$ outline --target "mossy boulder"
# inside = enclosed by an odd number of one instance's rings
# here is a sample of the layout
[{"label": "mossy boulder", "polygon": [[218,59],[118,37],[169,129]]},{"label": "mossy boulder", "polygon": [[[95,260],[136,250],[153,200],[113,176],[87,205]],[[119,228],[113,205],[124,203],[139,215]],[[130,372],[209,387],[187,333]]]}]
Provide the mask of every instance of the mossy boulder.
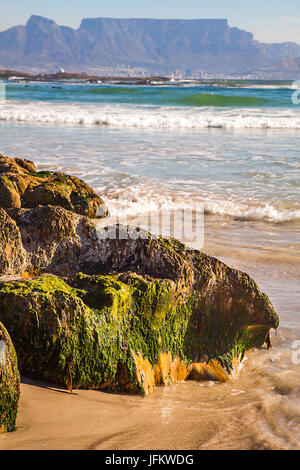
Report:
[{"label": "mossy boulder", "polygon": [[102,218],[108,215],[108,211],[104,202],[86,183],[76,177],[57,172],[45,171],[37,171],[34,164],[27,160],[8,158],[0,155],[0,207],[5,209],[12,208],[34,208],[40,205],[51,205],[60,206],[73,212],[93,218]]},{"label": "mossy boulder", "polygon": [[4,432],[14,431],[16,426],[17,411],[20,391],[20,378],[18,369],[17,358],[15,350],[9,335],[2,323],[0,323],[0,434]]},{"label": "mossy boulder", "polygon": [[[189,377],[217,377],[222,380],[231,374],[236,360],[240,360],[247,349],[269,343],[269,330],[278,326],[278,318],[269,300],[247,274],[233,269],[221,262],[196,250],[189,250],[179,241],[154,236],[147,232],[117,225],[99,229],[92,220],[57,206],[47,205],[33,209],[15,208],[0,211],[0,222],[4,228],[0,242],[0,263],[2,254],[2,273],[16,274],[26,267],[26,271],[52,274],[25,281],[0,282],[0,319],[11,334],[18,354],[21,373],[30,377],[70,386],[150,392],[156,384],[169,383]],[[6,246],[16,246],[24,258],[8,261]]]},{"label": "mossy boulder", "polygon": [[147,280],[128,274],[125,283],[119,279],[119,275],[93,276],[78,274],[67,282],[49,274],[34,280],[2,283],[0,289],[0,317],[11,333],[18,353],[20,370],[23,375],[57,384],[77,387],[100,388],[133,392],[145,392],[142,385],[137,379],[135,362],[133,352],[141,352],[154,364],[161,350],[182,351],[182,345],[177,330],[184,327],[181,314],[176,317],[176,302],[172,301],[174,284],[170,281]]},{"label": "mossy boulder", "polygon": [[126,272],[122,274],[88,275],[80,273],[64,280],[50,274],[32,280],[4,283],[0,284],[0,319],[7,327],[12,337],[18,354],[21,373],[32,378],[74,387],[101,388],[139,393],[147,393],[153,390],[156,384],[176,382],[179,377],[183,381],[192,371],[192,364],[206,357],[206,362],[218,360],[222,368],[230,374],[235,356],[242,356],[248,347],[259,347],[265,342],[270,328],[277,328],[278,319],[269,302],[258,289],[252,296],[254,302],[246,306],[248,289],[240,285],[240,295],[236,303],[237,309],[220,311],[218,303],[215,309],[206,306],[205,290],[183,295],[181,288],[171,279],[155,279]]}]

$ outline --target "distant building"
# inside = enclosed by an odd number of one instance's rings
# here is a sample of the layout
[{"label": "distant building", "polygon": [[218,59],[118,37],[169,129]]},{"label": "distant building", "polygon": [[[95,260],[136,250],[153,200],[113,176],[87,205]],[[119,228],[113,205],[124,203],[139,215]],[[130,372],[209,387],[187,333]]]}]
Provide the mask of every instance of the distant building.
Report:
[{"label": "distant building", "polygon": [[26,78],[22,76],[11,76],[7,78],[9,79],[7,80],[13,80],[11,81],[18,80],[23,80]]}]

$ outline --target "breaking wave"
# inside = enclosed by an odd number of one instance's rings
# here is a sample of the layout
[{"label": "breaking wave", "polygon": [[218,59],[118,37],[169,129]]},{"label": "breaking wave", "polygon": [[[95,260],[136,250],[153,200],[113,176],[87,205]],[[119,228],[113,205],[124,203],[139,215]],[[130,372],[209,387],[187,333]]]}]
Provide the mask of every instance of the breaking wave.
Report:
[{"label": "breaking wave", "polygon": [[170,212],[188,209],[204,210],[205,214],[232,218],[236,220],[245,221],[258,221],[276,223],[288,223],[300,221],[300,210],[297,208],[292,208],[276,207],[273,203],[254,201],[250,204],[238,200],[234,201],[227,200],[217,196],[213,198],[202,197],[198,194],[183,195],[181,192],[165,190],[161,188],[142,185],[135,185],[130,188],[126,187],[117,191],[109,192],[105,193],[105,198],[110,210],[111,216],[115,217],[120,213],[129,217],[133,216],[145,214],[149,212]]},{"label": "breaking wave", "polygon": [[0,121],[31,122],[55,124],[89,125],[108,126],[120,128],[188,129],[216,128],[241,129],[277,129],[300,130],[300,117],[298,109],[281,109],[237,108],[195,107],[180,107],[133,105],[66,103],[33,102],[11,101],[0,102]]}]

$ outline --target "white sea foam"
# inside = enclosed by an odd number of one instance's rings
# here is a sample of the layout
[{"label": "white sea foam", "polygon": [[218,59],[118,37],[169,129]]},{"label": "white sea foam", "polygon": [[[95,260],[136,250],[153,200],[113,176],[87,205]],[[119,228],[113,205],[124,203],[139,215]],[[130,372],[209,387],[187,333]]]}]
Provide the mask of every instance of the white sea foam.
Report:
[{"label": "white sea foam", "polygon": [[241,203],[236,203],[224,201],[212,201],[205,204],[205,206],[207,213],[233,217],[242,220],[263,220],[276,223],[289,222],[300,220],[300,210],[296,210],[280,209],[275,207],[271,204],[267,203],[263,205],[249,205]]},{"label": "white sea foam", "polygon": [[117,128],[139,128],[170,129],[175,128],[192,129],[210,128],[249,129],[279,129],[300,130],[300,120],[299,109],[269,109],[223,108],[203,107],[139,106],[75,103],[63,103],[8,101],[0,102],[0,120],[4,121],[48,123],[53,124],[91,125],[110,126]]},{"label": "white sea foam", "polygon": [[246,89],[265,89],[278,90],[282,89],[287,90],[291,90],[296,89],[296,86],[292,84],[274,84],[270,85],[266,84],[254,84],[252,85],[248,84],[243,86],[242,85],[237,88]]},{"label": "white sea foam", "polygon": [[143,187],[137,185],[126,189],[123,194],[122,190],[115,192],[106,194],[106,201],[110,209],[110,213],[114,217],[121,213],[129,217],[156,211],[169,212],[193,208],[196,203],[203,204],[204,210],[206,214],[222,216],[234,218],[238,220],[247,220],[271,222],[275,223],[294,222],[300,220],[300,210],[291,208],[277,207],[273,204],[254,201],[247,203],[237,200],[233,201],[222,198],[215,195],[214,199],[199,195],[185,194],[169,191],[164,191],[160,190],[156,187]]}]

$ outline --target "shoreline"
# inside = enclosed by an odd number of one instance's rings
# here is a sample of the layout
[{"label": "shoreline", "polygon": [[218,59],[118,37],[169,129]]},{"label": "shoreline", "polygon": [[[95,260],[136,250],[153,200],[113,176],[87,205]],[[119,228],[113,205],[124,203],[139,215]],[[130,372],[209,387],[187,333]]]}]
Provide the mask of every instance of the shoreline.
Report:
[{"label": "shoreline", "polygon": [[95,75],[80,73],[68,73],[64,72],[52,73],[40,73],[36,74],[10,70],[0,70],[0,79],[16,81],[22,80],[25,82],[63,82],[67,83],[71,81],[79,83],[83,83],[122,84],[127,84],[142,85],[151,84],[156,81],[169,82],[171,78],[163,76],[148,76],[144,77],[134,76],[111,76]]},{"label": "shoreline", "polygon": [[215,78],[172,78],[168,76],[162,75],[134,76],[118,75],[99,75],[84,73],[68,72],[46,73],[31,73],[13,70],[0,69],[0,80],[10,80],[13,82],[34,82],[71,83],[102,84],[129,85],[140,86],[147,85],[151,86],[156,85],[179,85],[183,83],[196,83],[209,86],[236,88],[243,88],[244,85],[253,85],[257,84],[264,85],[285,85],[289,86],[293,83],[293,79],[255,79]]}]

